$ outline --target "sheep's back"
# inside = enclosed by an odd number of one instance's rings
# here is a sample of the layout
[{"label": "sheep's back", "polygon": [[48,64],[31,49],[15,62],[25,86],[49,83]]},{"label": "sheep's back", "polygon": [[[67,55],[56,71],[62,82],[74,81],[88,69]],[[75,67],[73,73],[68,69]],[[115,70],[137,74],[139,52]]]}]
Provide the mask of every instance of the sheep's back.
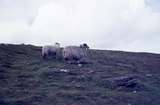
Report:
[{"label": "sheep's back", "polygon": [[86,52],[81,48],[76,46],[67,46],[69,47],[64,48],[64,57],[77,58],[78,58],[78,59],[83,57],[86,56]]}]

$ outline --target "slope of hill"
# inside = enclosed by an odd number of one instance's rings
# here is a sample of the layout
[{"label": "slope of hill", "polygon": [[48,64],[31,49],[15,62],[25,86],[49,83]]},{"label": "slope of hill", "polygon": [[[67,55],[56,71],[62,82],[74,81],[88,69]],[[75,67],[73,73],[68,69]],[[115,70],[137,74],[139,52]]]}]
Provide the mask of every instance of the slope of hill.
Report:
[{"label": "slope of hill", "polygon": [[134,53],[128,52],[114,51],[90,50],[88,53],[90,58],[93,62],[90,64],[83,65],[82,67],[72,64],[67,64],[61,60],[57,60],[51,59],[47,60],[43,60],[41,56],[41,48],[36,46],[28,45],[9,45],[1,44],[0,47],[0,105],[160,105],[160,54],[142,53]]}]

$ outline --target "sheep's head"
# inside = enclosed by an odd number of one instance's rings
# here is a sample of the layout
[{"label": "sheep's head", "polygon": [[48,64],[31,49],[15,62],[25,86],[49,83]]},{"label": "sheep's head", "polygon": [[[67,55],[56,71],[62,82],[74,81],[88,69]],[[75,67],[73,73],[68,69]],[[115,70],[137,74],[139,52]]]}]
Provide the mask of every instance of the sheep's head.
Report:
[{"label": "sheep's head", "polygon": [[56,47],[60,47],[60,43],[56,42],[55,45]]},{"label": "sheep's head", "polygon": [[80,45],[80,49],[81,48],[88,50],[89,48],[89,46],[85,43],[84,43]]}]

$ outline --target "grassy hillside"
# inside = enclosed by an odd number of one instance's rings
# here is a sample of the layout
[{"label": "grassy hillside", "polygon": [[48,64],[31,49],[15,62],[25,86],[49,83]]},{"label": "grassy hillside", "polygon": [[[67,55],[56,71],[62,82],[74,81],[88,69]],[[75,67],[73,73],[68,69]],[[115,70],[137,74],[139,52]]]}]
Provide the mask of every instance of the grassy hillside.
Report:
[{"label": "grassy hillside", "polygon": [[114,51],[90,50],[88,53],[89,57],[92,62],[91,64],[87,64],[80,67],[76,65],[72,64],[66,64],[64,61],[51,59],[47,60],[43,60],[41,56],[41,48],[36,46],[28,45],[7,45],[1,44],[0,47],[0,105],[160,105],[160,54],[141,53],[137,53]]}]

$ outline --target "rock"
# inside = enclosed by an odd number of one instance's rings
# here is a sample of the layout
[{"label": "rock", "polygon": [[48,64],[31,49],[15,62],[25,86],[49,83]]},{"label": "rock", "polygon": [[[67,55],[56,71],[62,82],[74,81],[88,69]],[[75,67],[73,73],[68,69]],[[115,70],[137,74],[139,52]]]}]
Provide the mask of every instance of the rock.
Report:
[{"label": "rock", "polygon": [[152,74],[146,74],[146,77],[152,77]]},{"label": "rock", "polygon": [[104,81],[106,86],[110,88],[124,87],[130,88],[134,88],[136,86],[137,82],[135,76],[119,76],[121,77],[117,77],[109,78]]}]

